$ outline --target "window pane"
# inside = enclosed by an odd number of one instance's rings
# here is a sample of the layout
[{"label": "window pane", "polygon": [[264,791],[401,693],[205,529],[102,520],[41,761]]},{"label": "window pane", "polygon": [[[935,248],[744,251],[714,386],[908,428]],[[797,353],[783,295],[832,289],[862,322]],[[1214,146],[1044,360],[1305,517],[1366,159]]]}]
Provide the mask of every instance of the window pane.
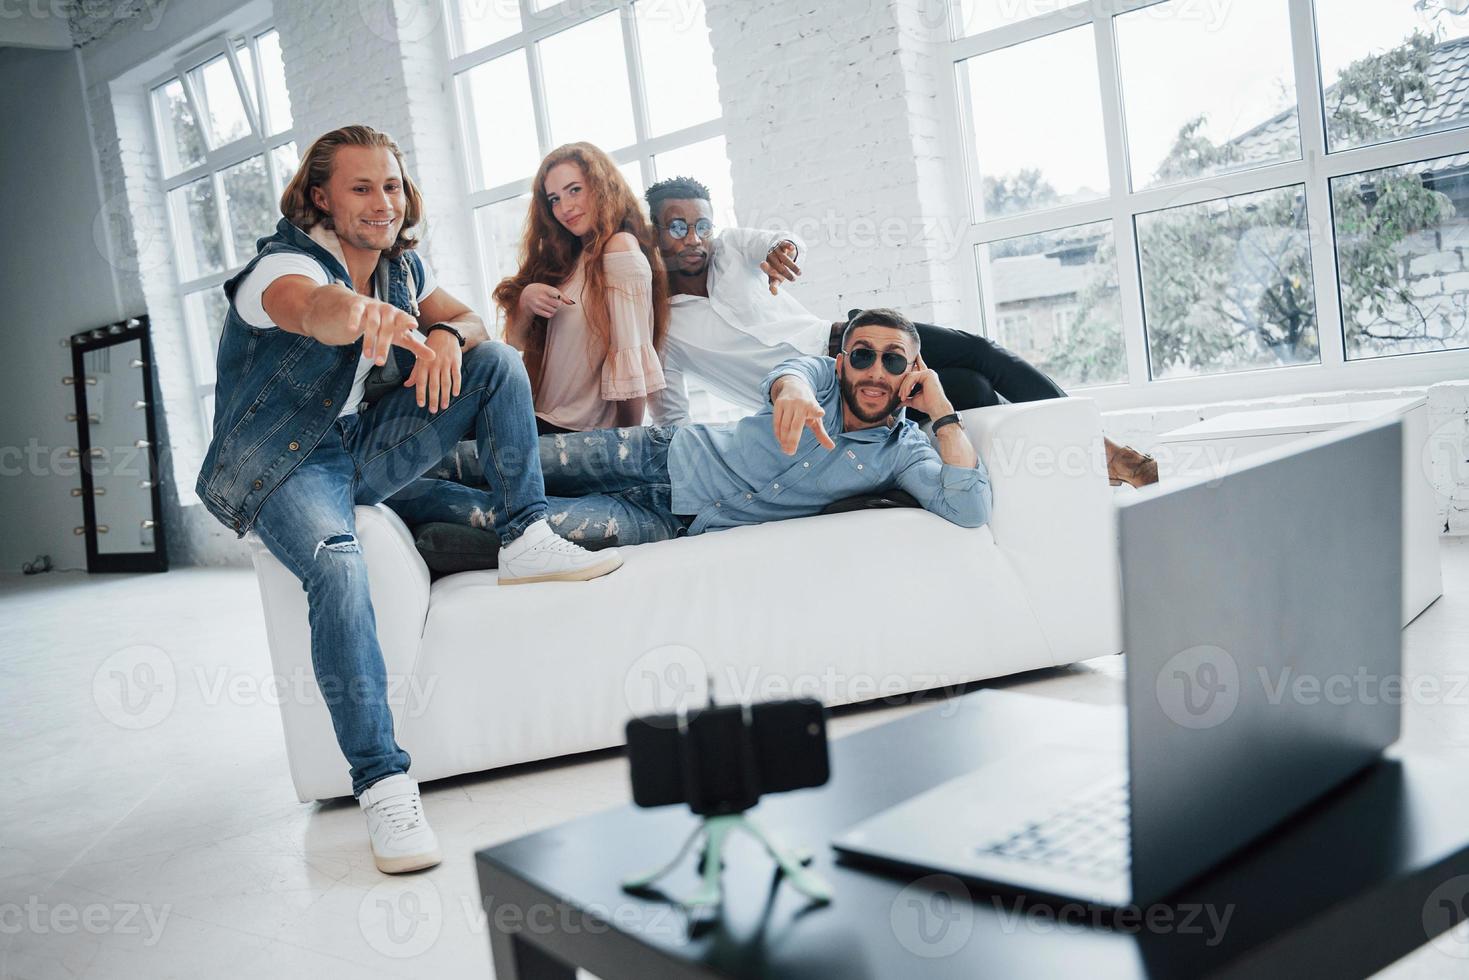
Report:
[{"label": "window pane", "polygon": [[1014,351],[1067,387],[1125,382],[1126,360],[1122,331],[1113,234],[1110,221],[1092,224],[994,242],[976,247],[986,314],[995,342]]},{"label": "window pane", "polygon": [[454,0],[453,11],[457,26],[458,52],[462,53],[476,50],[518,33],[521,29],[520,7],[519,0]]},{"label": "window pane", "polygon": [[169,192],[170,207],[173,218],[181,279],[187,280],[222,270],[225,266],[223,240],[218,220],[212,177],[205,177]]},{"label": "window pane", "polygon": [[471,69],[458,76],[471,151],[471,180],[476,191],[532,176],[541,160],[528,80],[525,50],[519,50]]},{"label": "window pane", "polygon": [[1102,197],[1109,189],[1093,33],[1089,27],[1072,29],[968,59],[959,65],[961,90],[967,90],[979,172],[974,207],[977,220]]},{"label": "window pane", "polygon": [[234,42],[235,55],[240,67],[251,104],[259,110],[260,102],[255,71],[253,54],[245,41],[242,37]]},{"label": "window pane", "polygon": [[193,70],[189,74],[196,96],[202,103],[200,109],[206,120],[206,132],[211,145],[218,147],[250,134],[249,122],[228,60],[222,55]]},{"label": "window pane", "polygon": [[175,78],[154,90],[153,95],[160,132],[159,138],[164,158],[164,172],[171,175],[201,164],[205,157],[205,149],[201,133],[188,103],[181,80]]},{"label": "window pane", "polygon": [[674,3],[642,0],[635,5],[644,82],[651,134],[659,135],[719,117],[721,111],[703,0]]},{"label": "window pane", "polygon": [[1337,178],[1331,182],[1346,356],[1358,358],[1469,346],[1469,213],[1469,158],[1461,155]]},{"label": "window pane", "polygon": [[293,119],[283,65],[279,36],[275,30],[258,36],[257,42],[260,58],[260,69],[264,85],[265,131],[267,135],[281,132],[293,127]]},{"label": "window pane", "polygon": [[641,199],[645,189],[642,177],[640,164],[637,159],[629,162],[618,164],[618,168],[635,196]]},{"label": "window pane", "polygon": [[1462,127],[1469,123],[1469,8],[1460,0],[1316,0],[1316,13],[1329,149],[1334,150],[1416,134]]},{"label": "window pane", "polygon": [[208,384],[215,380],[215,367],[219,342],[228,305],[221,286],[215,286],[188,294],[183,298],[187,328],[193,336],[193,342],[199,354],[196,364],[198,384]]},{"label": "window pane", "polygon": [[717,227],[736,225],[732,182],[723,136],[685,146],[654,156],[655,176],[660,180],[677,176],[692,177],[708,187],[711,197],[711,207]]},{"label": "window pane", "polygon": [[608,151],[634,143],[635,137],[620,15],[614,12],[554,35],[539,44],[552,144],[586,141]]},{"label": "window pane", "polygon": [[1136,225],[1152,377],[1168,378],[1320,361],[1304,188],[1297,185],[1138,215]]},{"label": "window pane", "polygon": [[527,194],[475,209],[474,216],[482,254],[486,263],[485,280],[491,293],[500,280],[515,273],[518,267],[518,252],[524,229],[531,197]]},{"label": "window pane", "polygon": [[273,191],[277,212],[279,200],[283,193],[286,184],[290,181],[299,165],[299,157],[296,143],[292,141],[275,148],[271,151],[276,172],[276,181]]},{"label": "window pane", "polygon": [[272,232],[278,212],[269,182],[264,157],[256,156],[222,172],[221,176],[225,192],[227,214],[230,225],[235,264],[244,264],[257,254],[256,240]]},{"label": "window pane", "polygon": [[1133,188],[1140,188],[1245,169],[1279,161],[1301,158],[1295,102],[1290,30],[1286,0],[1232,5],[1217,19],[1203,17],[1193,0],[1174,0],[1115,18]]},{"label": "window pane", "polygon": [[[1082,4],[1087,0],[957,0],[954,11],[956,36],[966,36],[1019,22],[1033,17]],[[1082,17],[1088,16],[1088,11],[1082,10],[1076,13]]]}]

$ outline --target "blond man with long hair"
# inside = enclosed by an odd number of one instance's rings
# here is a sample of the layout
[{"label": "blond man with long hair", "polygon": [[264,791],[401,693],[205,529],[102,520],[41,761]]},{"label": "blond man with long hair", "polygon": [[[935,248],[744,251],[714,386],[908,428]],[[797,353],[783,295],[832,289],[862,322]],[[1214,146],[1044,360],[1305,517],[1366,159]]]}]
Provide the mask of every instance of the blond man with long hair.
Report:
[{"label": "blond man with long hair", "polygon": [[[425,817],[407,753],[396,743],[365,565],[355,533],[354,506],[376,504],[407,485],[463,438],[474,438],[483,465],[488,513],[501,545],[500,582],[582,580],[609,573],[621,564],[615,553],[591,554],[550,531],[528,379],[516,350],[489,340],[481,319],[439,285],[415,248],[424,206],[392,138],[367,126],[347,126],[313,141],[281,200],[282,219],[248,266],[223,285],[228,305],[217,357],[216,408],[212,441],[197,483],[198,494],[212,514],[242,536],[251,530],[300,581],[307,596],[313,667],[367,823],[375,862],[384,873],[417,870],[440,862],[438,843]],[[373,377],[389,381],[387,391],[369,403],[366,396]]]},{"label": "blond man with long hair", "polygon": [[576,431],[642,424],[647,396],[665,387],[659,352],[668,321],[668,286],[656,239],[638,200],[610,156],[590,143],[565,144],[548,154],[537,170],[516,273],[499,283],[493,294],[505,317],[507,342],[523,352],[534,393],[541,432]]}]

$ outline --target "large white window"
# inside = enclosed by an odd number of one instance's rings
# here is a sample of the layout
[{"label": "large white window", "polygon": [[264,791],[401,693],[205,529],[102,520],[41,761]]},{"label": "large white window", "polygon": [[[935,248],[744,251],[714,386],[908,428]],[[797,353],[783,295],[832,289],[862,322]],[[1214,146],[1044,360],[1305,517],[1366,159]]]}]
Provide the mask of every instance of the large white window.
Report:
[{"label": "large white window", "polygon": [[965,267],[972,309],[994,339],[1014,346],[1068,386],[1114,386],[1097,394],[1113,404],[1235,397],[1340,386],[1416,383],[1469,374],[1469,14],[1462,0],[1262,0],[1221,5],[1194,0],[953,0],[951,53],[961,127],[972,264]]},{"label": "large white window", "polygon": [[227,304],[220,285],[255,256],[257,239],[272,233],[279,216],[278,200],[298,161],[278,34],[266,25],[237,36],[222,37],[195,49],[149,87],[178,282],[189,345],[206,431],[211,426],[216,352]]},{"label": "large white window", "polygon": [[453,58],[451,62],[476,236],[481,309],[493,309],[488,295],[500,278],[514,271],[536,167],[547,152],[565,142],[588,141],[609,152],[638,194],[656,180],[677,175],[696,177],[710,187],[718,224],[733,224],[733,201],[712,54],[702,0],[447,0]]}]

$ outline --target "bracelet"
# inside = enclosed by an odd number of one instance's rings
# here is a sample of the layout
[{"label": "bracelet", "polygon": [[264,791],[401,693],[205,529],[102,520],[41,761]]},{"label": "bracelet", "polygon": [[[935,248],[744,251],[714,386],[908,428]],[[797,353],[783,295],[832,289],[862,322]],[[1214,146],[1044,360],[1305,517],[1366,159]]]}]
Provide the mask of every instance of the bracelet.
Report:
[{"label": "bracelet", "polygon": [[956,412],[944,416],[933,421],[931,427],[931,431],[936,435],[941,427],[950,424],[957,424],[963,430],[963,423],[960,415]]},{"label": "bracelet", "polygon": [[780,248],[783,244],[791,244],[796,254],[792,258],[793,262],[799,259],[800,255],[800,247],[793,241],[789,239],[782,239],[773,244],[767,251],[767,258],[772,253]]},{"label": "bracelet", "polygon": [[436,330],[443,330],[451,333],[457,338],[460,348],[463,349],[466,345],[466,338],[459,330],[450,324],[445,322],[439,322],[428,327],[424,332],[425,338]]}]

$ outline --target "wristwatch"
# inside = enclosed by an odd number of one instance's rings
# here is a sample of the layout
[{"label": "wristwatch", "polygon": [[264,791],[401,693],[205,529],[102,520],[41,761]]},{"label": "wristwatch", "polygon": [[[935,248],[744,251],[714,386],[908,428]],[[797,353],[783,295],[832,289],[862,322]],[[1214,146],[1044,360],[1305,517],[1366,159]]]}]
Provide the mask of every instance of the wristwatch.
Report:
[{"label": "wristwatch", "polygon": [[955,424],[959,426],[961,430],[964,428],[962,419],[959,413],[955,412],[941,417],[932,422],[931,430],[936,435],[941,427],[950,424]]},{"label": "wristwatch", "polygon": [[440,322],[430,325],[424,332],[425,338],[434,331],[439,330],[443,330],[449,332],[457,338],[460,348],[463,349],[466,345],[466,338],[459,330],[450,324],[445,322]]}]

